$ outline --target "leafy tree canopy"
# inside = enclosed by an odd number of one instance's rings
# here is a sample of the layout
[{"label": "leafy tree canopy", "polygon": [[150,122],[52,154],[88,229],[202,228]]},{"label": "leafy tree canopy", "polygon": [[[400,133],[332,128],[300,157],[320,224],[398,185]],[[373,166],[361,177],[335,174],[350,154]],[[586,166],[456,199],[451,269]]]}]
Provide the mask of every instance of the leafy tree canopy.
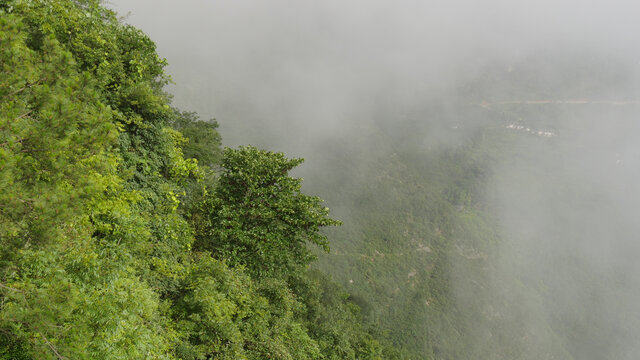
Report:
[{"label": "leafy tree canopy", "polygon": [[259,277],[292,275],[303,270],[314,258],[305,243],[317,245],[328,251],[328,242],[326,236],[320,232],[321,227],[338,225],[341,223],[328,217],[329,209],[323,206],[320,198],[301,194],[301,179],[290,177],[287,173],[303,161],[302,159],[288,159],[281,153],[276,153],[247,146],[236,150],[227,148],[223,153],[222,170],[216,189],[206,197],[202,207],[204,228],[198,233],[196,248],[210,251],[217,256],[226,259],[235,266],[242,265],[251,273]]}]

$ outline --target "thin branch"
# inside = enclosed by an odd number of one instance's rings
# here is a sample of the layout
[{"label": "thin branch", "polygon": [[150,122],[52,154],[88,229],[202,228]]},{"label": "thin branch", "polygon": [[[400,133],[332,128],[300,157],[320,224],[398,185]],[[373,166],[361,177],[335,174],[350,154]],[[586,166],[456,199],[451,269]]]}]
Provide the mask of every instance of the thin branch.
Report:
[{"label": "thin branch", "polygon": [[[15,143],[23,144],[22,143],[27,139],[21,138],[23,139],[16,140]],[[5,142],[0,144],[0,147],[4,147],[10,143],[11,142],[7,141]]]},{"label": "thin branch", "polygon": [[55,347],[51,344],[44,334],[40,333],[41,337],[42,336],[46,343],[49,347],[60,360],[64,360],[67,358],[65,358],[59,354]]},{"label": "thin branch", "polygon": [[15,291],[20,293],[24,293],[24,291],[22,290],[7,286],[2,283],[0,283],[0,287],[8,290]]},{"label": "thin branch", "polygon": [[6,99],[6,97],[10,97],[19,93],[35,85],[43,83],[49,80],[46,78],[41,78],[36,81],[31,83],[27,83],[26,85],[19,89],[15,91],[4,96]]},{"label": "thin branch", "polygon": [[13,120],[13,121],[18,120],[27,116],[34,111],[32,110],[34,109],[30,110],[23,114],[19,116],[14,119]]},{"label": "thin branch", "polygon": [[4,96],[6,97],[4,98],[13,96],[25,90],[30,87],[31,87],[31,84],[28,84],[23,87],[13,92],[6,95]]}]

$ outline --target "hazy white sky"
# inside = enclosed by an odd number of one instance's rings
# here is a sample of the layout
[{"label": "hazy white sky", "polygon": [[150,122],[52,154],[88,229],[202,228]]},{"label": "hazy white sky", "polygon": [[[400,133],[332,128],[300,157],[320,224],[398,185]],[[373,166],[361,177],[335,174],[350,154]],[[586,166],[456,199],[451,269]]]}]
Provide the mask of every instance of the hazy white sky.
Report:
[{"label": "hazy white sky", "polygon": [[518,1],[496,0],[483,1],[353,0],[302,1],[298,0],[111,0],[110,4],[131,23],[143,29],[157,43],[160,54],[168,59],[171,73],[177,85],[172,90],[179,106],[219,119],[226,140],[236,143],[236,133],[245,133],[258,122],[273,124],[286,128],[306,139],[358,124],[353,119],[371,118],[380,113],[380,107],[406,109],[435,96],[446,96],[484,65],[497,59],[506,64],[541,50],[596,48],[608,56],[635,58],[640,45],[634,38],[640,33],[640,22],[635,18],[640,6],[635,1]]}]

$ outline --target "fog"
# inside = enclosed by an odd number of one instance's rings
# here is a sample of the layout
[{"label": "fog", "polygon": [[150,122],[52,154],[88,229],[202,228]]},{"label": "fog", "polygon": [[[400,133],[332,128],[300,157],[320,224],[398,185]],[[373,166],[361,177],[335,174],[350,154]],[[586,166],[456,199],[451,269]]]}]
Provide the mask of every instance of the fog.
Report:
[{"label": "fog", "polygon": [[204,117],[216,117],[229,144],[246,143],[248,137],[257,132],[261,142],[265,131],[276,138],[281,147],[281,132],[294,133],[298,146],[357,126],[362,122],[390,113],[395,115],[437,97],[447,99],[449,94],[490,63],[497,61],[507,64],[539,51],[561,47],[565,50],[599,48],[608,56],[636,56],[632,36],[638,31],[631,2],[603,6],[598,2],[515,2],[503,1],[483,2],[461,1],[432,2],[416,1],[325,1],[319,2],[269,1],[142,1],[111,2],[121,14],[128,14],[127,21],[139,26],[157,42],[160,54],[168,58],[170,71],[176,84],[172,91],[176,96],[176,103],[196,111]]},{"label": "fog", "polygon": [[[480,308],[501,308],[477,321],[479,330],[497,322],[513,329],[514,342],[523,343],[516,358],[635,359],[640,351],[640,249],[638,211],[640,196],[640,93],[640,44],[635,37],[640,34],[639,5],[632,1],[401,1],[361,0],[345,1],[245,0],[225,1],[111,0],[108,4],[155,41],[161,56],[166,57],[174,83],[168,89],[177,107],[198,112],[204,119],[217,118],[225,144],[232,146],[250,143],[308,159],[299,171],[315,189],[328,189],[321,181],[357,186],[358,176],[348,176],[332,163],[335,152],[348,152],[353,167],[385,158],[384,154],[410,150],[418,154],[440,148],[457,148],[490,127],[509,139],[498,148],[502,153],[490,166],[477,196],[482,207],[494,217],[501,242],[486,255],[489,281],[479,290],[463,279],[470,274],[464,263],[456,267],[451,279],[463,305],[475,300]],[[357,209],[333,199],[336,212],[346,223]],[[495,342],[488,330],[476,333],[479,342]],[[535,337],[549,328],[558,338]]]}]

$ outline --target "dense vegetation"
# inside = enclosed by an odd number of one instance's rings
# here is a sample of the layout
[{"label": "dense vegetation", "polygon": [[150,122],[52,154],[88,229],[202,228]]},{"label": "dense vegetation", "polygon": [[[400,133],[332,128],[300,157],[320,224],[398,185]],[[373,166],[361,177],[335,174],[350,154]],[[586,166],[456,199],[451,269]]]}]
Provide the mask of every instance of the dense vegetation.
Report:
[{"label": "dense vegetation", "polygon": [[199,120],[196,114],[173,109],[163,87],[170,80],[164,72],[165,61],[157,56],[154,43],[141,31],[122,23],[96,0],[12,0],[0,2],[0,359],[374,359],[403,357],[375,327],[365,327],[359,307],[342,288],[321,273],[308,267],[315,257],[308,244],[328,250],[328,243],[320,228],[340,224],[330,217],[320,198],[300,193],[301,181],[287,174],[303,160],[249,146],[222,150],[216,122]]}]

